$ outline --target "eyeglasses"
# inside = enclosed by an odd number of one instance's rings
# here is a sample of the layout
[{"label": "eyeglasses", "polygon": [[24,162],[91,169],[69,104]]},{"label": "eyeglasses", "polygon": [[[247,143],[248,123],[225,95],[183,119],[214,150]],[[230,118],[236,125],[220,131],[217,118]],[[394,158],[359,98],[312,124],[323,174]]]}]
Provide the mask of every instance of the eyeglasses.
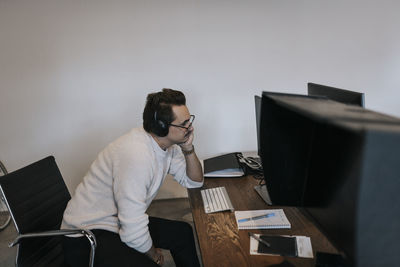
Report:
[{"label": "eyeglasses", "polygon": [[[171,124],[168,125],[171,126],[182,128],[188,130],[192,125],[195,118],[195,115],[190,115],[190,118],[182,123],[181,125]],[[185,126],[186,125],[188,126]]]}]

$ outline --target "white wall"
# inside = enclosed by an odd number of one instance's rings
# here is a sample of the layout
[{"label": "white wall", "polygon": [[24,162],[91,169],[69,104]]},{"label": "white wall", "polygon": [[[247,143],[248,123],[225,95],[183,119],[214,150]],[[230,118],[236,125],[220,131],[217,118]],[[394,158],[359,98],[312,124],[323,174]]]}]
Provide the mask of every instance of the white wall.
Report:
[{"label": "white wall", "polygon": [[167,87],[183,90],[187,96],[189,109],[196,117],[196,149],[200,157],[233,151],[256,150],[253,95],[263,90],[298,93],[306,93],[306,83],[310,81],[366,93],[366,107],[400,116],[399,94],[400,74],[399,1],[365,0],[307,1],[295,0],[231,1],[199,0],[153,1],[149,0],[137,1],[120,0],[108,1],[0,0],[0,158],[11,171],[48,155],[54,155],[70,190],[75,188],[100,150],[108,143],[133,127],[140,125],[145,98],[148,93]]}]

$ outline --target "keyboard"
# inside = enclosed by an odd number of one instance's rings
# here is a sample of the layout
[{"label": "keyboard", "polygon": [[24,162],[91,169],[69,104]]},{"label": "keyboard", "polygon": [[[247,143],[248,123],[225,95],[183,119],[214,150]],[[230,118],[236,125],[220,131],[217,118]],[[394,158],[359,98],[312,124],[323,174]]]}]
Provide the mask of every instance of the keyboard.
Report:
[{"label": "keyboard", "polygon": [[205,213],[210,213],[228,210],[234,211],[234,209],[225,187],[215,187],[217,188],[202,189],[201,192]]}]

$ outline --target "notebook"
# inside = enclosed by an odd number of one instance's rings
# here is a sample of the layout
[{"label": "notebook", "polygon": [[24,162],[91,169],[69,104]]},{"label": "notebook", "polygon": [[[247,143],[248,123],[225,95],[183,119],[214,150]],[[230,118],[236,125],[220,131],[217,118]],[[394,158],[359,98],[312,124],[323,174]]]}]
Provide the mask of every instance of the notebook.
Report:
[{"label": "notebook", "polygon": [[244,172],[240,165],[237,155],[241,152],[233,152],[235,153],[230,153],[210,158],[204,160],[204,177],[240,177],[244,175]]},{"label": "notebook", "polygon": [[[271,239],[272,236],[267,236],[256,234],[255,235],[270,243],[270,247],[264,246],[262,244],[252,237],[250,237],[250,255],[274,255],[291,256],[305,258],[313,258],[313,252],[310,237],[304,236],[280,236],[281,238],[277,239],[277,236],[274,236],[275,240]],[[293,244],[293,237],[295,240],[295,244]],[[293,251],[293,246],[295,246],[295,251]]]},{"label": "notebook", "polygon": [[261,235],[258,237],[265,241],[271,245],[269,247],[262,243],[259,243],[258,246],[257,253],[262,254],[268,254],[286,256],[296,257],[297,255],[296,237],[292,236],[271,236]]},{"label": "notebook", "polygon": [[291,225],[286,216],[283,209],[269,209],[267,210],[257,210],[239,211],[235,211],[235,216],[238,227],[238,229],[285,229],[283,228],[290,229]]}]

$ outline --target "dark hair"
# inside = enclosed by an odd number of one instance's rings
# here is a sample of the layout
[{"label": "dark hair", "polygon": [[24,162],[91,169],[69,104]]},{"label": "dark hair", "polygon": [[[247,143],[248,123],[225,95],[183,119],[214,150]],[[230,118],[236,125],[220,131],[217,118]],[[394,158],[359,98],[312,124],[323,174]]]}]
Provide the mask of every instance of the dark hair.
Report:
[{"label": "dark hair", "polygon": [[169,124],[175,120],[175,116],[172,110],[172,105],[186,105],[186,99],[183,93],[179,91],[171,89],[165,88],[159,92],[148,94],[143,114],[143,126],[146,131],[150,133],[153,133],[159,136],[165,136],[168,134]]}]

